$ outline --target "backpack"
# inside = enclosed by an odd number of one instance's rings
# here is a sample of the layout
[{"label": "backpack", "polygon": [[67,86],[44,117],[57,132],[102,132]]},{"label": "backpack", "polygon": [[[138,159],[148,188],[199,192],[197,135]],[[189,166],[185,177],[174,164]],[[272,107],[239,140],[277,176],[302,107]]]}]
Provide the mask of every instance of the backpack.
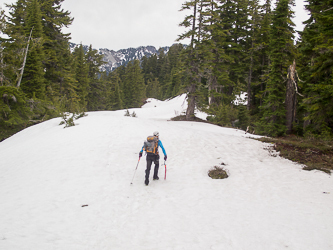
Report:
[{"label": "backpack", "polygon": [[147,139],[148,140],[144,142],[144,148],[148,155],[149,152],[149,154],[153,154],[157,155],[158,153],[158,138],[154,136],[148,136]]}]

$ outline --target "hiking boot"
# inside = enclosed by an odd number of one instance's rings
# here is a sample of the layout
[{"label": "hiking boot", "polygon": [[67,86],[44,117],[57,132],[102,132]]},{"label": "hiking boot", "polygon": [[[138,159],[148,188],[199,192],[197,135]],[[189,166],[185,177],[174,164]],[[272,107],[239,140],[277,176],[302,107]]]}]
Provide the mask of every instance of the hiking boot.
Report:
[{"label": "hiking boot", "polygon": [[159,180],[159,177],[157,176],[152,178],[154,179],[152,180]]},{"label": "hiking boot", "polygon": [[145,180],[145,185],[148,186],[149,182],[149,180]]}]

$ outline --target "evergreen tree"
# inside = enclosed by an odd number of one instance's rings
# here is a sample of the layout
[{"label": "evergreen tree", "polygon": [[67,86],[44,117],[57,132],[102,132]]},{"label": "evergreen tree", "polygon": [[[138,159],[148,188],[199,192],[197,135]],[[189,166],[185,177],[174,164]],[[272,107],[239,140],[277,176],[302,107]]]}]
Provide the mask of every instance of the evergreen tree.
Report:
[{"label": "evergreen tree", "polygon": [[[47,87],[47,95],[50,100],[56,104],[62,99],[62,95],[60,94],[63,90],[63,84],[66,79],[72,79],[72,73],[69,73],[68,65],[65,64],[68,63],[69,43],[70,34],[65,34],[61,31],[63,27],[68,27],[74,19],[70,17],[70,13],[61,8],[61,5],[64,0],[41,0],[41,9],[43,21],[44,39],[44,51],[46,59],[44,63],[45,71],[45,79]],[[68,86],[72,86],[72,83],[64,84]]]},{"label": "evergreen tree", "polygon": [[229,86],[227,92],[231,97],[231,99],[235,99],[235,94],[239,93],[240,90],[245,90],[246,82],[246,74],[243,73],[248,71],[248,64],[246,60],[248,54],[247,50],[248,46],[248,40],[247,42],[249,27],[249,17],[247,5],[247,0],[240,0],[234,1],[230,0],[226,0],[222,8],[221,17],[223,24],[228,31],[229,34],[226,38],[226,43],[224,47],[225,53],[232,59],[232,63],[229,69],[229,78],[232,82],[232,86]]},{"label": "evergreen tree", "polygon": [[30,111],[26,104],[26,99],[23,92],[19,89],[15,87],[9,86],[0,86],[0,127],[11,127],[19,125],[26,125],[31,112]]},{"label": "evergreen tree", "polygon": [[198,102],[198,90],[201,83],[201,74],[200,61],[195,46],[199,43],[201,34],[200,35],[201,30],[200,29],[201,23],[198,24],[198,18],[201,22],[200,14],[198,10],[201,6],[201,0],[193,0],[184,3],[181,10],[192,10],[193,14],[186,16],[184,20],[180,25],[190,29],[183,34],[179,36],[178,40],[182,40],[186,38],[190,38],[190,45],[186,48],[182,54],[188,76],[188,81],[185,85],[187,93],[187,98],[188,106],[186,112],[186,119],[189,120],[193,119],[196,106]]},{"label": "evergreen tree", "polygon": [[310,12],[310,17],[305,23],[306,25],[304,30],[301,34],[301,41],[300,46],[301,58],[300,63],[302,64],[301,71],[301,78],[304,82],[302,86],[306,95],[304,104],[306,119],[306,125],[311,125],[306,128],[313,132],[319,134],[327,135],[333,132],[333,73],[332,75],[333,64],[332,60],[333,54],[333,29],[332,25],[333,15],[333,5],[332,1],[326,0],[322,1],[316,0],[307,0],[306,9]]},{"label": "evergreen tree", "polygon": [[236,127],[240,128],[244,130],[246,130],[249,125],[249,116],[247,108],[243,105],[239,105],[238,110],[238,121],[236,125]]},{"label": "evergreen tree", "polygon": [[[141,61],[141,65],[146,87],[146,96],[155,98],[163,100],[169,98],[174,95],[173,93],[173,89],[177,84],[177,93],[179,93],[181,82],[180,78],[181,72],[180,65],[180,54],[183,49],[183,45],[179,44],[172,45],[167,53],[164,52],[164,49],[160,48],[158,54],[159,55],[155,54],[149,57],[143,57]],[[174,79],[175,75],[177,79]],[[154,88],[153,90],[150,88]]]},{"label": "evergreen tree", "polygon": [[157,73],[158,76],[160,81],[163,81],[164,79],[165,72],[164,68],[164,64],[166,59],[166,56],[164,52],[164,49],[161,48],[158,50],[157,57],[158,55],[156,67]]},{"label": "evergreen tree", "polygon": [[156,79],[152,81],[150,80],[148,80],[148,83],[146,93],[147,97],[158,99],[160,98],[160,84],[158,78],[154,78]]},{"label": "evergreen tree", "polygon": [[88,72],[87,67],[88,69],[85,59],[84,50],[82,44],[79,44],[81,45],[77,48],[76,48],[73,54],[75,59],[74,62],[75,74],[75,78],[77,82],[77,93],[80,100],[80,105],[82,111],[86,110],[88,95],[89,91]]},{"label": "evergreen tree", "polygon": [[[170,79],[171,81],[170,75],[171,67],[169,59],[170,58],[166,55],[164,55],[164,57],[163,58],[159,58],[159,61],[161,61],[161,68],[159,73],[160,91],[161,92],[160,97],[162,100],[166,99],[168,95],[167,91],[170,84]],[[162,50],[161,48],[162,52],[164,54],[163,48]]]},{"label": "evergreen tree", "polygon": [[4,29],[5,25],[5,18],[4,9],[3,11],[1,7],[0,10],[0,32],[2,33]]},{"label": "evergreen tree", "polygon": [[64,54],[62,58],[64,67],[62,69],[64,78],[61,78],[59,84],[59,93],[54,93],[61,96],[61,99],[59,101],[60,108],[62,112],[80,113],[82,110],[82,108],[80,104],[80,99],[78,93],[78,89],[76,77],[75,72],[73,69],[72,65],[74,64],[73,57],[68,48],[67,53]]},{"label": "evergreen tree", "polygon": [[26,8],[26,0],[19,0],[15,3],[7,6],[9,9],[9,14],[5,22],[5,26],[3,32],[5,34],[9,37],[2,42],[3,48],[2,54],[3,62],[2,61],[3,68],[4,82],[9,86],[16,86],[18,80],[20,76],[20,68],[22,67],[26,44],[28,39],[26,36],[25,28]]},{"label": "evergreen tree", "polygon": [[247,107],[249,111],[252,105],[255,105],[254,99],[254,95],[253,86],[257,86],[260,82],[259,78],[260,64],[261,64],[259,50],[261,41],[260,40],[262,34],[260,33],[262,20],[261,19],[259,7],[259,1],[257,0],[249,1],[250,5],[249,11],[250,15],[250,22],[249,20],[250,27],[248,39],[248,47],[249,55],[248,59],[249,67],[248,65],[249,70],[247,84],[247,96],[248,102]]},{"label": "evergreen tree", "polygon": [[124,81],[123,79],[124,106],[127,108],[135,108],[140,107],[144,103],[146,87],[145,86],[143,74],[140,66],[140,62],[138,60],[134,60],[134,61],[128,63],[125,70]]},{"label": "evergreen tree", "polygon": [[184,75],[182,71],[180,69],[182,68],[181,63],[182,62],[178,62],[175,67],[173,67],[170,73],[170,77],[171,77],[167,98],[174,97],[183,93],[184,92],[183,89],[182,84],[184,80]]},{"label": "evergreen tree", "polygon": [[166,98],[168,98],[176,96],[182,93],[182,83],[184,79],[184,72],[181,70],[182,68],[181,54],[184,49],[183,45],[181,44],[174,44],[170,49],[167,55],[170,63],[170,69],[169,74],[170,78]]},{"label": "evergreen tree", "polygon": [[[4,56],[3,49],[4,51],[3,44],[3,40],[0,36],[0,86],[3,86],[5,83],[5,77],[4,73],[5,67],[4,60]],[[0,7],[0,33],[2,33],[4,32],[5,24],[5,17],[4,12]]]},{"label": "evergreen tree", "polygon": [[29,50],[27,55],[26,64],[24,68],[24,74],[23,74],[21,87],[23,91],[29,99],[35,97],[41,99],[45,99],[44,67],[43,66],[44,57],[43,48],[43,39],[42,18],[38,1],[36,0],[32,0],[27,2],[27,13],[25,25],[25,33],[28,38],[30,33],[32,34],[32,38],[30,42]]},{"label": "evergreen tree", "polygon": [[110,95],[110,87],[107,82],[107,77],[102,77],[102,73],[99,68],[104,64],[103,60],[103,56],[98,54],[98,51],[92,48],[92,45],[90,45],[85,57],[86,62],[88,69],[87,69],[89,85],[88,104],[88,110],[106,110],[111,108],[110,103],[108,103],[108,95]]},{"label": "evergreen tree", "polygon": [[255,72],[258,78],[253,85],[252,92],[252,97],[250,101],[249,105],[252,105],[252,113],[258,113],[258,107],[263,105],[263,96],[265,92],[266,88],[266,83],[268,79],[269,69],[270,68],[269,51],[270,34],[271,26],[271,0],[266,0],[265,4],[261,8],[261,14],[260,12],[261,20],[259,33],[259,37],[257,37],[257,43],[258,47],[255,48],[257,52],[258,60],[258,67],[256,67]]},{"label": "evergreen tree", "polygon": [[111,82],[111,93],[112,93],[110,97],[112,98],[111,101],[111,106],[112,110],[118,110],[123,109],[123,102],[121,93],[120,82],[121,80],[117,72],[113,72],[115,73],[111,73],[111,78],[110,76]]},{"label": "evergreen tree", "polygon": [[222,103],[226,105],[230,104],[232,98],[230,98],[226,90],[233,84],[229,77],[229,69],[232,59],[228,54],[227,56],[225,49],[227,41],[228,34],[231,34],[228,29],[222,18],[224,12],[223,3],[222,1],[220,6],[216,1],[204,1],[206,8],[202,13],[206,17],[203,22],[201,52],[201,59],[204,64],[206,83],[208,91],[208,104],[212,107]]},{"label": "evergreen tree", "polygon": [[[144,74],[144,79],[146,86],[148,85],[148,81],[152,81],[156,78],[158,78],[157,69],[157,63],[158,59],[157,54],[155,54],[148,57],[144,56],[141,60],[142,73]],[[147,93],[147,97],[151,97],[148,95]]]},{"label": "evergreen tree", "polygon": [[294,1],[286,0],[279,0],[276,4],[276,8],[273,13],[272,22],[270,46],[271,70],[269,75],[269,79],[267,83],[266,96],[264,100],[264,106],[262,106],[263,113],[260,125],[261,132],[273,136],[278,136],[286,134],[286,109],[285,105],[286,91],[286,81],[287,69],[292,63],[296,56],[296,50],[293,43],[294,35],[294,25],[292,21],[293,13],[290,7],[294,5]]}]

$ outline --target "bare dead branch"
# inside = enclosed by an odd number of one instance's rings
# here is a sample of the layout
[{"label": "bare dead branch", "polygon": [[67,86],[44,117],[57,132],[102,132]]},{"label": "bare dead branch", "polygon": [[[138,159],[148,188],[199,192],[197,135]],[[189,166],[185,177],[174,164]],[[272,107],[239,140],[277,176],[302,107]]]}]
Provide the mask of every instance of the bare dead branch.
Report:
[{"label": "bare dead branch", "polygon": [[22,68],[21,69],[20,77],[18,82],[17,84],[17,88],[19,88],[21,83],[22,77],[23,75],[26,62],[27,55],[29,47],[30,39],[31,41],[32,32],[34,27],[32,27],[28,41],[26,50],[24,59]]}]

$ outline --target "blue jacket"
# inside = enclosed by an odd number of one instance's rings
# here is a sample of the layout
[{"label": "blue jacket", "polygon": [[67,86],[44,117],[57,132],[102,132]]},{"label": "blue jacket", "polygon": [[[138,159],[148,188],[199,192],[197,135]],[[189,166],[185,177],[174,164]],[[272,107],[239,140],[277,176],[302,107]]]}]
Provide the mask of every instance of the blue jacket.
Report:
[{"label": "blue jacket", "polygon": [[[162,143],[160,139],[158,142],[158,146],[161,147],[162,150],[165,157],[167,155]],[[141,154],[143,152],[144,148],[144,146],[143,146],[140,152]]]}]

